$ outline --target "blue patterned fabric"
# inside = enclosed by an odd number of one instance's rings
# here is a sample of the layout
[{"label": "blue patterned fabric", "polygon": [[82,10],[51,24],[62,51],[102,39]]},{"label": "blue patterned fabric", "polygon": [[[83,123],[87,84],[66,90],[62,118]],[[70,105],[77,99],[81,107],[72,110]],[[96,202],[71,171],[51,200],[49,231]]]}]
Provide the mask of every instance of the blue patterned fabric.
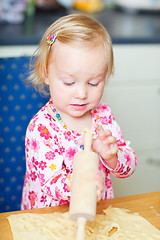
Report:
[{"label": "blue patterned fabric", "polygon": [[5,59],[0,58],[0,212],[11,211],[15,211],[20,209],[22,190],[24,180],[25,168],[25,154],[24,141],[26,129],[28,124],[31,119],[37,112],[48,100],[48,99],[42,97],[30,86],[25,83],[29,68],[28,69],[30,58],[28,57],[21,57],[17,58],[11,58]]}]

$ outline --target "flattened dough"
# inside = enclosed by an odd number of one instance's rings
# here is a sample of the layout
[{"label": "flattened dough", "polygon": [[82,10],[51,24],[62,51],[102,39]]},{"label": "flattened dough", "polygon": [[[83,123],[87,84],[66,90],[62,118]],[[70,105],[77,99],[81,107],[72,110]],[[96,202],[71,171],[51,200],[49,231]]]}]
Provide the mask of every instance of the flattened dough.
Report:
[{"label": "flattened dough", "polygon": [[[160,240],[160,231],[151,224],[137,213],[131,213],[127,210],[118,208],[114,208],[110,206],[110,207],[104,210],[105,215],[96,215],[96,218],[94,222],[88,222],[86,225],[86,240],[100,239],[117,240],[156,240]],[[59,213],[55,213],[43,214],[38,214],[24,213],[16,215],[10,215],[8,218],[11,228],[13,235],[14,240],[36,240],[34,239],[43,240],[71,240],[76,238],[76,234],[77,228],[76,222],[71,220],[68,213]],[[110,235],[110,232],[113,228],[117,231]]]}]

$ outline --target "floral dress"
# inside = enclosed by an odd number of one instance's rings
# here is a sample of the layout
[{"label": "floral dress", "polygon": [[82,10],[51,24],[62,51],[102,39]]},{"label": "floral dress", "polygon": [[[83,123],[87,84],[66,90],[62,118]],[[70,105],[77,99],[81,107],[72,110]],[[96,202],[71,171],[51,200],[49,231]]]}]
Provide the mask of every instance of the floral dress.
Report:
[{"label": "floral dress", "polygon": [[[67,186],[71,183],[73,168],[74,154],[79,151],[83,151],[82,147],[77,143],[77,139],[82,135],[62,125],[60,121],[55,117],[54,119],[49,112],[47,106],[49,105],[53,110],[52,99],[33,117],[28,126],[26,133],[25,143],[26,159],[26,171],[23,189],[22,198],[21,209],[27,209],[38,208],[68,204],[70,200],[70,191]],[[99,158],[99,168],[105,179],[105,187],[102,195],[102,199],[113,198],[113,191],[110,174],[112,174],[116,177],[121,178],[125,178],[130,176],[135,171],[135,167],[137,163],[136,157],[134,151],[129,147],[129,142],[125,142],[122,136],[120,128],[114,118],[109,107],[105,104],[100,103],[98,106],[91,110],[92,118],[92,130],[96,136],[96,131],[94,128],[94,123],[100,123],[104,129],[109,129],[116,138],[119,149],[118,154],[118,162],[116,168],[114,169],[109,168],[100,155]]]}]

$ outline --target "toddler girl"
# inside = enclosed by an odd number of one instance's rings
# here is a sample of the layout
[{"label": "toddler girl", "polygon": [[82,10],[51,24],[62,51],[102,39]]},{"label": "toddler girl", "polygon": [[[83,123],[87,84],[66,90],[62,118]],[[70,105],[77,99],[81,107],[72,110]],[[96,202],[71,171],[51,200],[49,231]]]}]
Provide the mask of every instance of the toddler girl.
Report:
[{"label": "toddler girl", "polygon": [[[111,39],[105,28],[101,24],[90,18],[79,14],[65,16],[59,19],[52,24],[45,33],[35,55],[33,70],[30,79],[35,87],[43,94],[50,94],[49,102],[36,114],[30,122],[27,129],[25,142],[26,156],[26,171],[23,191],[21,208],[25,209],[46,207],[60,205],[69,203],[70,199],[70,189],[72,177],[74,154],[79,151],[83,151],[83,142],[82,133],[84,128],[90,128],[94,134],[93,139],[92,149],[99,154],[99,170],[96,175],[95,180],[97,188],[99,193],[98,198],[113,198],[113,192],[110,173],[119,178],[125,178],[129,176],[134,172],[136,164],[136,157],[129,145],[122,137],[121,131],[108,105],[100,102],[102,96],[106,80],[113,74],[113,55]],[[102,183],[104,178],[105,184]]]}]

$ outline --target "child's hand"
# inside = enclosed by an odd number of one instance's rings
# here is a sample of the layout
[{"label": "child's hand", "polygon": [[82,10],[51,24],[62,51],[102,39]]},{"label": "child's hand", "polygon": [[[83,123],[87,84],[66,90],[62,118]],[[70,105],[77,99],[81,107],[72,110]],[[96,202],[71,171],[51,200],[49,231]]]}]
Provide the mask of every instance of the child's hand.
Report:
[{"label": "child's hand", "polygon": [[101,156],[108,165],[110,167],[114,169],[116,167],[118,158],[117,156],[118,148],[116,138],[113,136],[112,135],[111,131],[107,130],[108,131],[104,131],[103,127],[97,124],[96,123],[95,128],[96,129],[98,135],[96,139],[93,139],[92,146],[93,150],[94,150],[101,155]]},{"label": "child's hand", "polygon": [[[107,164],[110,167],[114,169],[116,167],[118,158],[117,156],[118,148],[117,144],[116,139],[112,134],[110,130],[105,131],[102,126],[101,126],[97,124],[96,123],[95,128],[97,131],[97,138],[92,140],[92,149],[96,152],[101,155],[101,156]],[[83,144],[83,139],[78,139],[78,141],[76,141],[80,144]]]},{"label": "child's hand", "polygon": [[104,131],[103,127],[97,124],[96,123],[95,128],[97,131],[97,135],[98,135],[96,139],[93,139],[92,146],[93,150],[94,150],[101,155],[104,160],[108,165],[109,166],[114,169],[116,167],[118,158],[117,156],[118,148],[117,144],[116,139],[112,134],[110,130]]},{"label": "child's hand", "polygon": [[97,201],[100,201],[102,198],[102,194],[104,190],[105,181],[103,176],[100,170],[97,170],[95,176],[95,182],[97,190]]}]

